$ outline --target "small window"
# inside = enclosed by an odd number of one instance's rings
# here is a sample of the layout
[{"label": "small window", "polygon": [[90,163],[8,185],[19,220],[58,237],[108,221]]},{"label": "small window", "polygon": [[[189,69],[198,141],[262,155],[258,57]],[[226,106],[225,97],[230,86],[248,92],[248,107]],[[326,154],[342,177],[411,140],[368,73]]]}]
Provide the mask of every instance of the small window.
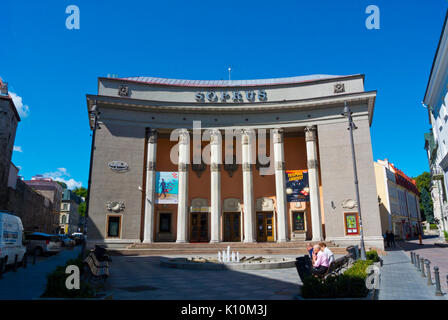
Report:
[{"label": "small window", "polygon": [[293,231],[305,231],[305,213],[302,211],[297,211],[293,212]]},{"label": "small window", "polygon": [[171,213],[161,213],[160,215],[160,219],[159,232],[171,232]]},{"label": "small window", "polygon": [[116,238],[120,237],[121,220],[121,216],[108,216],[107,231],[107,237],[114,238]]},{"label": "small window", "polygon": [[64,224],[66,224],[67,223],[67,219],[66,215],[63,215],[61,219],[61,223]]}]

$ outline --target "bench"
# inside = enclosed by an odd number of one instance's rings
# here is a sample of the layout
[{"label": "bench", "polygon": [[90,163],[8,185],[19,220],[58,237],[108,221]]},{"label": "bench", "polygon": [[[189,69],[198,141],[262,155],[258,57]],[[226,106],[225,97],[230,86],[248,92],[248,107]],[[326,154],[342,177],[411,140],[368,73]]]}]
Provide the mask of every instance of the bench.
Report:
[{"label": "bench", "polygon": [[[350,253],[333,261],[330,265],[325,274],[315,275],[315,276],[321,279],[325,279],[328,275],[334,275],[338,274],[351,263],[352,256]],[[309,255],[305,255],[302,257],[297,257],[295,263],[298,274],[302,281],[303,282],[305,278],[310,277],[308,276],[313,276],[313,272],[312,263]]]},{"label": "bench", "polygon": [[109,266],[110,258],[103,253],[106,251],[99,250],[96,248],[90,251],[84,261],[85,270],[88,271],[84,274],[88,274],[88,279],[91,280],[92,278],[105,281],[110,275],[109,270]]}]

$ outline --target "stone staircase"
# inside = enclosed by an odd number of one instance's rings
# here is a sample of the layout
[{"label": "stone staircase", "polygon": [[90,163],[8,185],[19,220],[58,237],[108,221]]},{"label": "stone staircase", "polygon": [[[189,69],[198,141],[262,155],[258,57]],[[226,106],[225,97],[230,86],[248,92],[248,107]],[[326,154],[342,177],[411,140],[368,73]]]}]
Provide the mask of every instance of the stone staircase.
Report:
[{"label": "stone staircase", "polygon": [[[110,254],[115,255],[145,255],[149,256],[168,255],[204,255],[217,254],[218,251],[226,250],[228,245],[232,251],[237,251],[241,254],[266,255],[302,255],[307,253],[306,246],[307,242],[302,241],[298,242],[268,243],[252,243],[232,242],[210,243],[186,243],[160,242],[148,244],[142,243],[135,243],[123,249],[109,249]],[[328,247],[336,254],[347,254],[345,247],[339,247],[332,243],[327,242]]]}]

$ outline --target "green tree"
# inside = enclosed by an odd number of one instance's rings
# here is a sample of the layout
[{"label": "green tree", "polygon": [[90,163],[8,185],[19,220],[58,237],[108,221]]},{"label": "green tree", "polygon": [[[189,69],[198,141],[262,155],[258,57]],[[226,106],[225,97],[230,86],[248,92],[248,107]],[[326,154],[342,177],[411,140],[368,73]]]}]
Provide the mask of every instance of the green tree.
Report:
[{"label": "green tree", "polygon": [[429,172],[424,172],[417,177],[413,179],[415,179],[417,187],[420,193],[420,202],[419,202],[422,219],[427,221],[432,224],[434,221],[433,208],[433,204],[431,196],[431,176]]},{"label": "green tree", "polygon": [[87,189],[83,187],[78,188],[78,187],[74,189],[73,192],[77,195],[86,199],[87,197]]},{"label": "green tree", "polygon": [[82,201],[78,208],[78,212],[80,216],[85,216],[86,208],[86,202],[83,201],[83,203]]},{"label": "green tree", "polygon": [[67,184],[63,182],[59,181],[56,181],[57,183],[61,185],[63,189],[67,189]]}]

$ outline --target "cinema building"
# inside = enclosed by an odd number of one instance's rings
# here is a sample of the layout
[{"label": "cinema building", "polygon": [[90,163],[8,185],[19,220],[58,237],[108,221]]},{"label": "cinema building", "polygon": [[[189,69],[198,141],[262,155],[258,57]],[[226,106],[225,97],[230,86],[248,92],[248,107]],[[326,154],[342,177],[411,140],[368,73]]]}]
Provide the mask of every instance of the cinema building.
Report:
[{"label": "cinema building", "polygon": [[211,242],[277,242],[326,240],[342,245],[359,244],[360,234],[358,207],[356,200],[351,147],[347,119],[342,113],[345,101],[351,109],[356,126],[354,135],[364,236],[367,246],[383,248],[370,133],[376,95],[376,91],[364,91],[364,75],[337,76],[313,75],[277,79],[220,81],[164,79],[151,77],[98,78],[98,95],[87,95],[90,125],[94,129],[94,114],[98,115],[98,126],[94,133],[94,153],[92,168],[88,234],[89,244],[102,243],[110,246],[123,247],[136,243],[173,242],[182,243]]}]

